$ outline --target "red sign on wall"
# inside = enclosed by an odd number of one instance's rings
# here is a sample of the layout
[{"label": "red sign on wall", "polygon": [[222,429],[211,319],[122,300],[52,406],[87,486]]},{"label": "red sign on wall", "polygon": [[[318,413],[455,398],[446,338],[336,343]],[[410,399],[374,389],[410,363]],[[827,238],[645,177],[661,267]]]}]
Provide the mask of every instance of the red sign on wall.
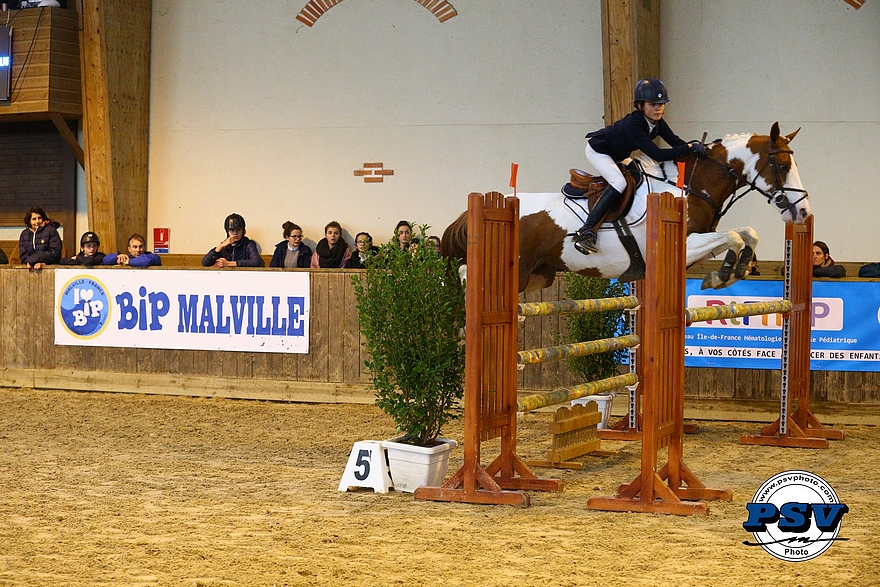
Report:
[{"label": "red sign on wall", "polygon": [[170,235],[170,228],[154,228],[153,234],[154,248],[154,253],[169,253]]}]

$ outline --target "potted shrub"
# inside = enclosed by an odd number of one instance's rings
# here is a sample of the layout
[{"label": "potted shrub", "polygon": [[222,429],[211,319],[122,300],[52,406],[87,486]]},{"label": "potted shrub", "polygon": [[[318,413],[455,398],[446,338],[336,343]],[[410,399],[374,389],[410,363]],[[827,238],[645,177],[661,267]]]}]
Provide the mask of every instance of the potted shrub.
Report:
[{"label": "potted shrub", "polygon": [[[620,336],[626,326],[625,309],[606,312],[579,313],[566,315],[565,320],[567,335],[565,343],[570,343],[610,338]],[[628,349],[619,349],[612,351],[578,357],[570,357],[566,359],[567,367],[586,383],[620,375],[620,364],[628,355]],[[570,299],[597,299],[629,295],[625,284],[614,280],[586,277],[569,272],[566,276],[565,294]],[[585,403],[589,401],[596,401],[603,416],[599,429],[607,425],[615,392],[575,400],[571,403]]]},{"label": "potted shrub", "polygon": [[[464,348],[461,332],[465,322],[464,290],[447,260],[438,256],[432,247],[415,245],[403,250],[392,242],[382,246],[378,252],[367,260],[365,273],[353,277],[361,328],[370,357],[366,362],[371,374],[373,388],[376,392],[376,404],[394,420],[399,437],[383,444],[388,450],[392,478],[397,490],[412,491],[420,485],[439,485],[445,476],[449,452],[456,442],[439,438],[444,424],[460,415],[464,375]],[[431,461],[432,478],[414,481],[402,466],[419,461]],[[416,454],[412,456],[401,456],[398,451],[411,448]],[[427,227],[420,228],[423,240]]]}]

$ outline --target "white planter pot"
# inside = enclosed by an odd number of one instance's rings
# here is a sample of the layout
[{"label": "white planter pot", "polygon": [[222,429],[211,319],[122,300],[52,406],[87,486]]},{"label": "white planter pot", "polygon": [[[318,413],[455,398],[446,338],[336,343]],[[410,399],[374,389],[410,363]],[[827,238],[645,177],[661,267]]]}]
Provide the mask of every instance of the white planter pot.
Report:
[{"label": "white planter pot", "polygon": [[585,405],[591,401],[597,402],[599,411],[602,415],[602,419],[597,426],[599,430],[607,428],[609,424],[611,413],[611,408],[613,401],[617,395],[613,392],[587,396],[571,401],[572,405]]},{"label": "white planter pot", "polygon": [[448,461],[451,450],[457,446],[457,441],[438,437],[441,444],[428,448],[397,442],[402,436],[382,442],[382,446],[387,450],[389,468],[394,485],[396,491],[413,493],[416,488],[423,486],[441,486],[444,480],[448,469]]}]

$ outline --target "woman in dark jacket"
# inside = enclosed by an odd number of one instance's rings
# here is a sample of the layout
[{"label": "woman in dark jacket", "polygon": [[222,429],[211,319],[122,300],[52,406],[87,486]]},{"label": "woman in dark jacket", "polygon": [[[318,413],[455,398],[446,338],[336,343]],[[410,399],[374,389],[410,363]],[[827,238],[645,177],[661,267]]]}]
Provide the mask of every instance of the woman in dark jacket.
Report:
[{"label": "woman in dark jacket", "polygon": [[813,277],[824,278],[841,278],[846,277],[846,268],[840,265],[836,265],[834,261],[830,256],[830,250],[826,243],[822,241],[815,241],[813,244]]},{"label": "woman in dark jacket", "polygon": [[308,268],[311,262],[312,254],[312,249],[303,243],[303,232],[300,226],[292,222],[288,221],[282,225],[284,240],[277,244],[272,258],[269,265],[271,267],[302,268]]},{"label": "woman in dark jacket", "polygon": [[57,264],[61,258],[62,250],[62,243],[57,231],[57,223],[49,222],[43,209],[39,207],[32,207],[24,217],[24,224],[26,228],[21,233],[19,243],[19,252],[22,264],[26,264],[30,268],[38,269],[47,264]]}]

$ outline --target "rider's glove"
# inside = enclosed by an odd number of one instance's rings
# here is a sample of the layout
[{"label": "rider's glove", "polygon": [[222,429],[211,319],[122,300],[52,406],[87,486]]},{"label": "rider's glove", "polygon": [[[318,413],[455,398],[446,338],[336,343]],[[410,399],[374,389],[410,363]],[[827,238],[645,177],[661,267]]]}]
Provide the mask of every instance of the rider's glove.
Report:
[{"label": "rider's glove", "polygon": [[690,150],[699,156],[703,157],[707,155],[707,152],[704,145],[699,141],[695,140],[688,143]]}]

